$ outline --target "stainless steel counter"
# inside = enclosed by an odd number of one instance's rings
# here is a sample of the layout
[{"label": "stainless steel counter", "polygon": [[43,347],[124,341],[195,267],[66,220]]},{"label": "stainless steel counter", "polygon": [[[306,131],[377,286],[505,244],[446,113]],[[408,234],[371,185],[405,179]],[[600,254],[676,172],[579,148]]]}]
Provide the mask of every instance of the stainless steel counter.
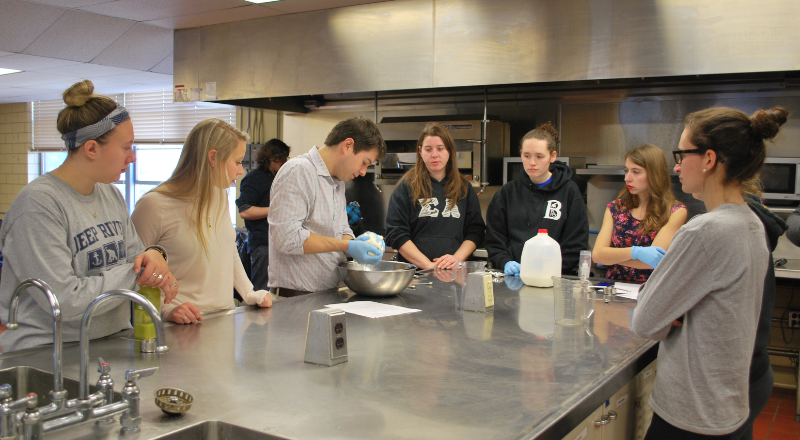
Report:
[{"label": "stainless steel counter", "polygon": [[[422,310],[412,314],[376,319],[347,314],[349,362],[331,368],[303,363],[307,313],[331,303],[363,300],[348,291],[323,292],[276,302],[271,309],[244,308],[204,320],[202,324],[167,327],[168,353],[160,356],[136,353],[130,333],[91,342],[91,357],[108,360],[117,391],[123,386],[125,369],[160,366],[158,373],[137,382],[142,390],[142,431],[125,439],[151,438],[208,420],[219,420],[282,437],[298,439],[340,438],[355,439],[449,438],[468,439],[504,439],[561,438],[656,357],[655,344],[633,335],[628,329],[634,303],[627,300],[596,301],[596,311],[588,327],[554,329],[552,290],[494,284],[496,303],[494,313],[484,314],[459,311],[463,287],[446,272],[430,277],[434,284],[406,290],[399,296],[378,301]],[[190,411],[182,417],[168,417],[153,404],[152,391],[161,386],[177,387],[192,393],[196,399]],[[25,365],[51,371],[52,347],[0,355],[0,368]],[[120,437],[118,425],[85,425],[45,436],[62,439],[108,439]],[[64,376],[78,379],[78,346],[64,344]]]}]

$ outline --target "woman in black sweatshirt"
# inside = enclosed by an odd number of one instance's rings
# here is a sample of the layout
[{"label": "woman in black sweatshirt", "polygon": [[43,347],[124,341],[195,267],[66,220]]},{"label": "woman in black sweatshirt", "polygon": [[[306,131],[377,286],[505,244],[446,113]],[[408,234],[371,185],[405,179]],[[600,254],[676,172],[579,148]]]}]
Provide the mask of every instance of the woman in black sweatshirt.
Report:
[{"label": "woman in black sweatshirt", "polygon": [[448,269],[467,259],[484,240],[485,228],[477,195],[468,180],[461,175],[457,168],[455,143],[447,130],[439,123],[428,123],[419,136],[416,163],[405,175],[396,188],[390,199],[386,223],[386,244],[398,250],[400,259],[414,264],[423,269],[439,268]]},{"label": "woman in black sweatshirt", "polygon": [[496,268],[505,270],[506,275],[519,276],[521,254],[525,242],[537,234],[538,229],[548,229],[548,235],[559,243],[562,255],[562,273],[568,274],[576,272],[580,251],[588,248],[589,227],[586,206],[576,184],[571,181],[572,171],[566,164],[557,161],[558,131],[548,122],[525,134],[522,140],[520,151],[525,172],[517,179],[504,185],[494,196],[487,210],[487,230],[485,246],[490,260]]}]

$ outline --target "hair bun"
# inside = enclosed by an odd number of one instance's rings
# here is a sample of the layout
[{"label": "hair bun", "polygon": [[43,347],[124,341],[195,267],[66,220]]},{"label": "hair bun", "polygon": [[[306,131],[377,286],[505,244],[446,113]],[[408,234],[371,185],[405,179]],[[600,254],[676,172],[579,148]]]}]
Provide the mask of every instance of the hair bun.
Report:
[{"label": "hair bun", "polygon": [[786,109],[780,106],[776,106],[768,110],[757,110],[750,118],[751,126],[755,135],[761,139],[766,140],[770,140],[776,136],[780,128],[787,120],[789,113]]},{"label": "hair bun", "polygon": [[90,80],[86,79],[74,84],[63,93],[63,99],[67,106],[74,107],[81,107],[93,97],[94,97],[94,85]]},{"label": "hair bun", "polygon": [[551,135],[557,144],[558,144],[559,140],[559,135],[558,131],[551,121],[547,121],[538,128],[540,129],[547,133]]}]

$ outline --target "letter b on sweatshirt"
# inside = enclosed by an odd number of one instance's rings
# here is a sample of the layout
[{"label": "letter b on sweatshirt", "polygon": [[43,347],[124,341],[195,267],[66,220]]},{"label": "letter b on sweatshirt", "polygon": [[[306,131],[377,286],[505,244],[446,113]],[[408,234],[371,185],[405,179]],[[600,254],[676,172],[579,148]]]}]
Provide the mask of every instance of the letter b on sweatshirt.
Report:
[{"label": "letter b on sweatshirt", "polygon": [[544,218],[554,220],[559,220],[561,216],[561,207],[562,205],[560,201],[556,200],[550,200],[546,202],[546,206]]}]

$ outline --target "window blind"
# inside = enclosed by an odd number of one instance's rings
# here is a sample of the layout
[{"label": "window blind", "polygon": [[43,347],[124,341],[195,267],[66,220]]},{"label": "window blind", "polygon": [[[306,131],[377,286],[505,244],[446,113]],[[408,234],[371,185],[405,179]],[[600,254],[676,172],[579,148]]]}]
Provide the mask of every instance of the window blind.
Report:
[{"label": "window blind", "polygon": [[[201,120],[211,117],[216,117],[236,126],[236,108],[230,105],[201,102],[188,102],[174,103],[171,89],[157,91],[128,93],[108,96],[125,106],[129,111],[134,126],[135,142],[140,143],[157,143],[172,142],[183,143],[190,130]],[[65,105],[61,99],[51,101],[37,101],[32,103],[33,140],[32,150],[64,150],[64,144],[56,127],[57,114]]]}]

